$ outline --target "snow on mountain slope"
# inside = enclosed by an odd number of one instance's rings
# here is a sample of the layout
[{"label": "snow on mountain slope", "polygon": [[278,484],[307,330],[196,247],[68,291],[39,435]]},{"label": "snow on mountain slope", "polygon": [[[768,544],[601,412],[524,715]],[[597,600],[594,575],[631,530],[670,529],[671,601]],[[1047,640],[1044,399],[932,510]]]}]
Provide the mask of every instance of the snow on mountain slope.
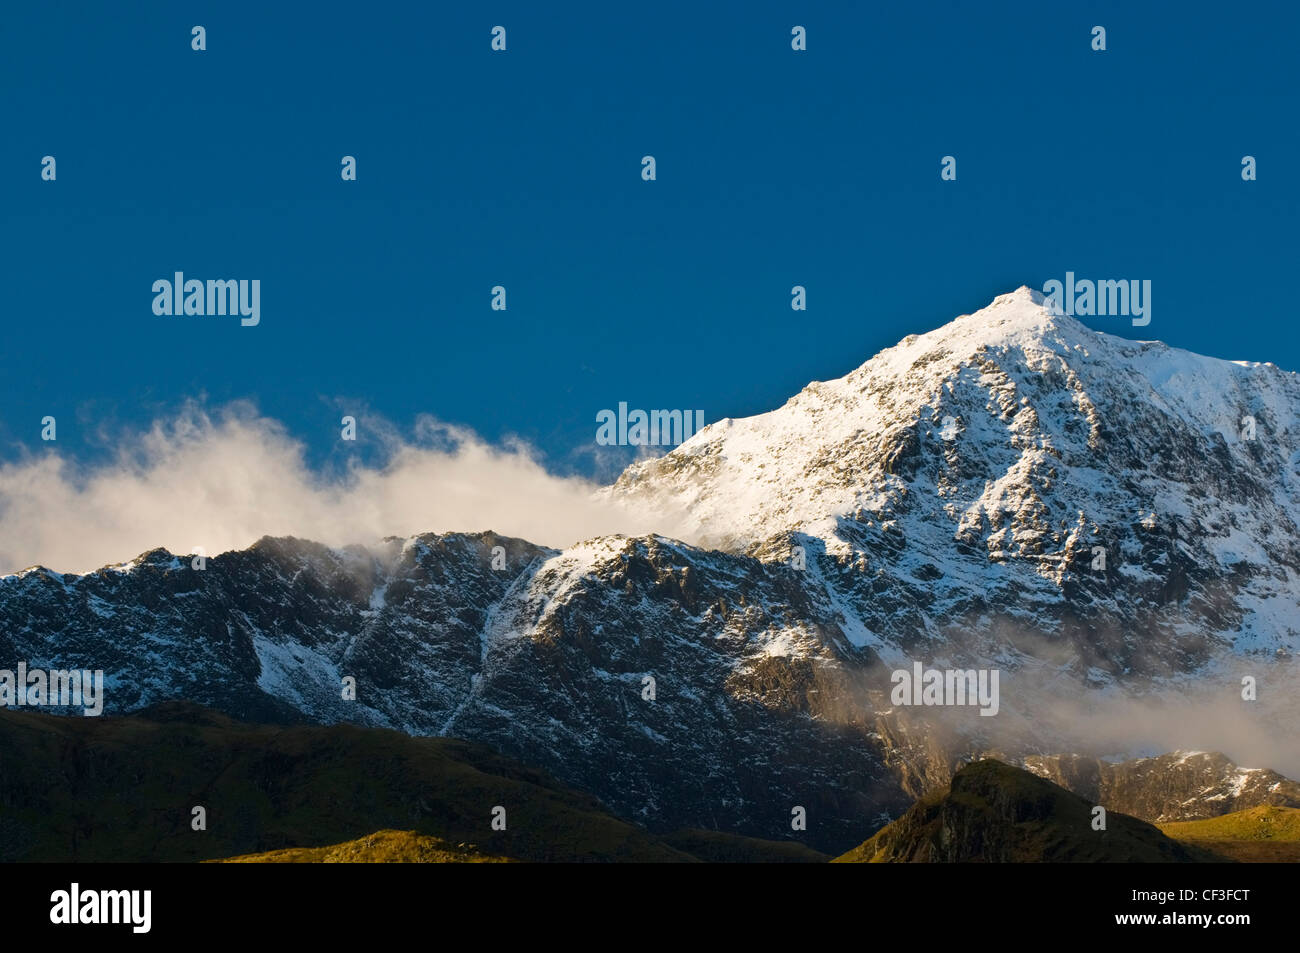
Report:
[{"label": "snow on mountain slope", "polygon": [[1152,823],[1213,817],[1266,804],[1300,808],[1300,784],[1268,769],[1239,767],[1219,752],[1174,752],[1159,756],[1115,763],[1073,755],[1028,757],[1023,761],[1025,769],[1063,786],[1112,810],[1135,816]]},{"label": "snow on mountain slope", "polygon": [[[1057,637],[1091,617],[1098,627],[1160,632],[1164,644],[1156,659],[1115,644],[1119,674],[1130,668],[1185,670],[1207,660],[1217,641],[1243,651],[1294,652],[1300,631],[1300,500],[1295,469],[1300,456],[1300,378],[1269,365],[1229,362],[1099,333],[1049,309],[1042,295],[1023,287],[976,312],[882,352],[840,380],[814,383],[770,414],[712,424],[668,455],[630,467],[609,492],[613,497],[685,508],[705,544],[784,561],[795,543],[825,554],[868,630],[908,645],[920,631],[951,638],[944,619],[987,630],[992,610]],[[893,612],[874,611],[882,588],[892,588]],[[1022,615],[1013,606],[1038,603]]]},{"label": "snow on mountain slope", "polygon": [[[904,808],[909,799],[886,753],[863,678],[873,659],[853,649],[819,594],[787,568],[739,555],[711,553],[658,537],[597,539],[560,553],[486,533],[431,535],[339,550],[296,539],[264,539],[250,549],[211,557],[202,571],[160,550],[142,556],[128,572],[111,568],[80,576],[33,571],[0,577],[0,659],[25,659],[32,668],[99,668],[106,672],[105,711],[112,715],[177,697],[254,720],[356,723],[480,740],[595,794],[621,814],[664,830],[701,824],[776,837],[788,830],[790,805],[801,804],[820,818],[809,842],[837,848],[861,834],[862,818]],[[343,677],[355,678],[355,701],[342,697]],[[504,568],[492,568],[497,545],[507,551]]]},{"label": "snow on mountain slope", "polygon": [[[37,568],[0,578],[0,659],[25,660],[30,667],[104,669],[109,713],[180,697],[247,718],[359,723],[476,739],[597,795],[619,813],[659,828],[712,827],[771,838],[787,835],[792,804],[818,819],[808,843],[840,851],[927,789],[946,783],[963,756],[996,747],[1013,756],[1070,750],[1075,720],[1102,699],[1196,684],[1236,699],[1235,671],[1248,664],[1270,698],[1286,694],[1300,623],[1297,377],[1271,366],[1225,362],[1097,333],[1044,309],[1042,298],[1024,288],[930,333],[906,339],[840,380],[812,384],[773,413],[711,425],[671,454],[630,468],[607,495],[687,507],[714,550],[655,536],[594,539],[559,552],[492,533],[426,535],[340,549],[279,538],[209,559],[204,571],[161,550],[81,577]],[[893,707],[888,674],[912,664],[994,667],[1003,673],[1000,715]],[[1284,748],[1292,721],[1267,715],[1248,730],[1278,735]],[[355,701],[339,691],[347,676],[357,679]],[[1254,440],[1243,433],[1244,416],[1255,418]]]}]

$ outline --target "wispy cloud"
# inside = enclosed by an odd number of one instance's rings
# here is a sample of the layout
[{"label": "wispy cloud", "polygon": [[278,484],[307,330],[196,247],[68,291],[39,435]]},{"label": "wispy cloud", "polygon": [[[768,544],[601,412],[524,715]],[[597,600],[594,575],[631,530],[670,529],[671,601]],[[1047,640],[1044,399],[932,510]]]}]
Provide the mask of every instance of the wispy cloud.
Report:
[{"label": "wispy cloud", "polygon": [[107,462],[84,467],[56,450],[0,467],[0,571],[9,572],[37,563],[64,572],[85,572],[159,546],[185,554],[200,546],[209,554],[248,546],[263,535],[294,535],[331,544],[366,543],[388,535],[405,536],[426,532],[493,530],[557,548],[604,533],[672,533],[674,521],[666,513],[632,509],[594,495],[599,486],[581,478],[552,475],[532,448],[518,440],[492,446],[470,431],[422,417],[408,438],[387,422],[370,417],[364,420],[375,462],[362,464],[357,456],[335,468],[314,468],[307,463],[305,447],[276,422],[243,403],[213,410],[195,404],[141,432],[116,434],[112,444],[120,447]]}]

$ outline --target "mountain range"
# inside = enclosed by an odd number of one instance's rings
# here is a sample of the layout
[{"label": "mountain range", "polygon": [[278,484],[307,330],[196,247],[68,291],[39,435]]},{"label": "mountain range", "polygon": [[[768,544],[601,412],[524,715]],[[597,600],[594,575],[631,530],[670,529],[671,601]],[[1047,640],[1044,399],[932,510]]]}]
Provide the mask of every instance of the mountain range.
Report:
[{"label": "mountain range", "polygon": [[[808,819],[803,844],[839,854],[907,810],[918,797],[945,789],[966,760],[996,754],[1090,797],[1117,796],[1138,818],[1178,821],[1296,799],[1296,785],[1277,774],[1236,787],[1241,770],[1224,756],[1183,786],[1115,764],[1169,751],[1135,727],[1124,748],[1089,749],[1079,713],[1203,692],[1216,704],[1237,705],[1243,672],[1260,688],[1254,732],[1272,738],[1287,771],[1300,757],[1285,730],[1300,623],[1300,379],[1271,365],[1224,361],[1092,331],[1025,287],[923,335],[909,337],[838,380],[812,383],[773,412],[709,425],[667,455],[635,464],[600,494],[607,502],[659,508],[690,544],[663,535],[591,538],[560,551],[492,532],[411,535],[340,548],[276,537],[196,563],[160,549],[82,576],[39,567],[0,577],[0,656],[38,668],[103,669],[109,713],[135,712],[177,698],[260,723],[357,725],[480,742],[596,797],[617,815],[662,833],[690,827],[782,841],[800,808]],[[891,701],[891,673],[917,661],[933,667],[993,667],[1003,673],[1001,714],[985,720],[975,710],[906,708]]]}]

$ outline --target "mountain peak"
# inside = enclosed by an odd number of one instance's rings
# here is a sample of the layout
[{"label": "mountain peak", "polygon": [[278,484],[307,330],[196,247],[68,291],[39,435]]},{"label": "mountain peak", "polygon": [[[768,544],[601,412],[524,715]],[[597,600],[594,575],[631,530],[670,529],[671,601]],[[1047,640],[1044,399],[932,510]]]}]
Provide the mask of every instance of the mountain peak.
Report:
[{"label": "mountain peak", "polygon": [[1077,343],[1096,343],[1101,335],[1059,310],[1051,299],[1040,291],[1022,285],[1014,291],[1000,295],[986,306],[973,313],[961,316],[917,339],[964,341],[970,345],[1018,343],[1029,340],[1071,346]]},{"label": "mountain peak", "polygon": [[[1093,331],[1055,308],[1043,294],[1023,286],[926,334],[909,336],[840,379],[812,383],[774,411],[710,425],[668,455],[631,466],[610,491],[615,498],[684,514],[677,533],[697,545],[784,561],[791,551],[790,534],[802,535],[801,553],[819,552],[841,566],[890,567],[891,577],[861,591],[863,603],[875,607],[884,592],[914,588],[916,602],[945,620],[967,611],[977,621],[986,591],[1031,593],[1068,613],[1074,591],[1088,588],[1119,617],[1130,611],[1115,601],[1123,584],[1131,587],[1129,602],[1151,606],[1161,625],[1174,626],[1178,600],[1194,589],[1215,606],[1233,605],[1207,622],[1207,630],[1243,651],[1290,651],[1297,636],[1292,589],[1274,580],[1277,565],[1300,565],[1300,489],[1293,472],[1300,455],[1300,377]],[[1223,567],[1232,567],[1234,596],[1227,600],[1217,582]],[[863,627],[875,633],[898,622],[882,613]],[[1208,658],[1208,642],[1191,654]]]},{"label": "mountain peak", "polygon": [[1033,303],[1042,306],[1047,304],[1047,297],[1043,292],[1026,285],[1022,285],[1013,291],[1004,295],[998,297],[995,302],[1006,298],[1018,300],[1023,299],[1028,299]]},{"label": "mountain peak", "polygon": [[[1077,443],[1083,453],[1098,422],[1089,419],[1089,379],[1115,365],[1111,340],[1052,308],[1045,294],[1024,285],[925,334],[908,336],[839,379],[811,383],[779,409],[749,418],[722,420],[705,428],[665,457],[632,465],[616,484],[614,493],[679,496],[700,531],[694,540],[721,548],[745,548],[782,531],[808,532],[832,546],[842,517],[872,511],[871,522],[884,522],[901,497],[899,476],[934,450],[982,449],[1009,465],[1035,445]],[[952,433],[976,427],[960,444],[946,437],[945,421],[953,421]],[[1044,433],[1049,424],[1069,428],[1063,435]],[[1005,475],[1010,466],[999,466],[992,479]],[[1067,425],[1062,414],[1084,418]],[[1073,367],[1086,365],[1091,369],[1080,376]]]}]

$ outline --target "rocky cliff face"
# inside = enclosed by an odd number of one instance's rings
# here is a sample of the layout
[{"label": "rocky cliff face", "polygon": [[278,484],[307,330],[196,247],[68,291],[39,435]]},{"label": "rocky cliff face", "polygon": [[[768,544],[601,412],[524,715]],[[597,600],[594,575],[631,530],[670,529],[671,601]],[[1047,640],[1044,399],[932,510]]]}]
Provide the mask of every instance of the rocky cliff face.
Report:
[{"label": "rocky cliff face", "polygon": [[1207,818],[1266,805],[1300,808],[1300,785],[1271,770],[1240,768],[1219,752],[1174,752],[1163,756],[1113,763],[1076,755],[1034,756],[1025,759],[1024,768],[1097,804],[1153,823]]},{"label": "rocky cliff face", "polygon": [[[5,620],[0,657],[25,659],[30,667],[104,669],[108,712],[122,712],[179,697],[249,719],[357,723],[480,740],[599,796],[617,812],[658,829],[700,826],[780,837],[789,830],[792,809],[802,806],[813,819],[808,843],[839,847],[860,833],[864,818],[901,811],[910,801],[907,787],[884,761],[891,747],[875,730],[875,706],[866,702],[864,678],[873,660],[852,649],[825,604],[788,569],[744,557],[701,551],[662,539],[603,539],[559,554],[491,534],[423,537],[340,551],[296,540],[264,540],[249,550],[214,557],[199,571],[191,562],[157,550],[130,564],[75,578],[37,570],[0,580]],[[356,679],[356,701],[343,699],[343,678]],[[493,549],[506,550],[505,569],[492,569]]]},{"label": "rocky cliff face", "polygon": [[1051,313],[1038,293],[1023,288],[928,334],[908,338],[839,380],[811,384],[779,410],[753,418],[715,422],[668,456],[631,467],[610,491],[614,497],[673,506],[691,514],[690,531],[713,545],[783,562],[796,544],[808,551],[810,567],[835,594],[855,642],[889,655],[916,653],[1027,660],[1047,656],[1094,683],[1195,671],[1226,650],[1263,656],[1294,653],[1300,631],[1300,421],[1300,379],[1271,365],[1227,362],[1093,332],[1071,318]]},{"label": "rocky cliff face", "polygon": [[[172,697],[212,706],[244,719],[357,723],[480,740],[598,796],[617,812],[659,829],[697,826],[781,838],[797,806],[807,810],[809,845],[839,851],[904,809],[916,794],[947,784],[963,756],[1002,747],[1010,754],[1067,749],[1035,737],[1034,707],[1053,704],[1052,690],[1016,696],[1031,671],[1081,687],[1156,686],[1216,677],[1225,660],[1253,659],[1270,672],[1287,671],[1300,629],[1300,503],[1294,463],[1300,458],[1300,382],[1270,365],[1237,365],[1098,334],[1046,311],[1037,295],[1023,289],[929,334],[905,340],[839,381],[813,384],[772,414],[711,425],[668,456],[632,467],[607,494],[688,509],[706,548],[659,537],[594,539],[560,552],[492,533],[427,535],[338,550],[295,539],[273,539],[210,559],[203,570],[162,550],[80,577],[38,568],[0,578],[0,666],[104,669],[109,711],[128,711]],[[994,666],[1005,673],[1003,711],[1019,710],[1016,731],[997,731],[1004,719],[891,704],[889,672],[912,663]],[[356,679],[356,700],[343,698],[343,679]]]}]

